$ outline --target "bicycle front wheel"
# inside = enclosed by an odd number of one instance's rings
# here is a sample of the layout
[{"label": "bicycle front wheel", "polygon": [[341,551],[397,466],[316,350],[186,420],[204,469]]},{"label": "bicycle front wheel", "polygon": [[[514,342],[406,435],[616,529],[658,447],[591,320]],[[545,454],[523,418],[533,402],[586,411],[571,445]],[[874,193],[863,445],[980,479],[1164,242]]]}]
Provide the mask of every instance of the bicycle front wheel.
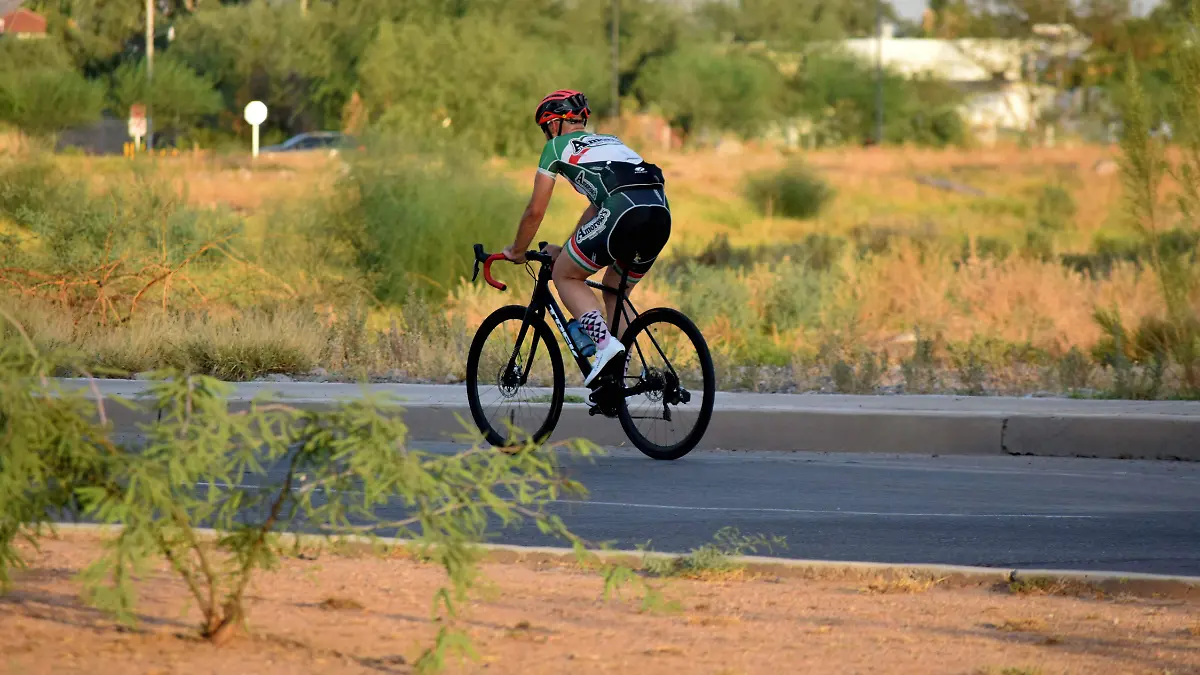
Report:
[{"label": "bicycle front wheel", "polygon": [[466,372],[469,405],[474,421],[489,443],[496,447],[520,446],[530,437],[536,443],[543,443],[552,433],[561,413],[565,391],[565,377],[561,352],[551,330],[539,316],[526,321],[527,307],[513,305],[498,309],[480,325],[469,351]]},{"label": "bicycle front wheel", "polygon": [[627,349],[624,376],[625,395],[618,410],[620,422],[626,434],[638,449],[653,459],[670,461],[683,457],[696,447],[706,431],[712,415],[716,390],[714,367],[707,344],[698,328],[683,314],[673,309],[657,308],[640,315],[629,326],[621,340]]}]

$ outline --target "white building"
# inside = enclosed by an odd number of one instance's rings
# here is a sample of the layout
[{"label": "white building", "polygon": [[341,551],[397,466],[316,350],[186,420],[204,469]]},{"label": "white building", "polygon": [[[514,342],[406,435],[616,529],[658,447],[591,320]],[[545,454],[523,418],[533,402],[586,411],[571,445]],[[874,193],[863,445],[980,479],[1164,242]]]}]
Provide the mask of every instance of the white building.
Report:
[{"label": "white building", "polygon": [[982,139],[994,138],[997,131],[1025,131],[1031,129],[1044,113],[1055,105],[1055,91],[1053,87],[1035,84],[1031,76],[1038,63],[1053,57],[1076,57],[1088,48],[1090,41],[1056,27],[1039,27],[1038,33],[1057,37],[1022,40],[974,39],[943,40],[939,39],[896,38],[891,30],[885,28],[882,38],[849,39],[841,42],[840,47],[870,63],[879,58],[886,68],[907,77],[931,77],[945,81],[968,93],[961,111],[965,120]]}]

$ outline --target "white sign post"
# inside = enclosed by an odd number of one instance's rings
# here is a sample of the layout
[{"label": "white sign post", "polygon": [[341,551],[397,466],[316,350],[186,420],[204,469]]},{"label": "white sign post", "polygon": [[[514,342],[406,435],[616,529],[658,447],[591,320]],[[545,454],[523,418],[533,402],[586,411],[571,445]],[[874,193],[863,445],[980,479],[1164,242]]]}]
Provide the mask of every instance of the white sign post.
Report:
[{"label": "white sign post", "polygon": [[259,101],[252,101],[246,105],[244,112],[244,118],[246,122],[252,125],[252,156],[256,158],[259,153],[259,127],[266,120],[268,111],[266,105]]}]

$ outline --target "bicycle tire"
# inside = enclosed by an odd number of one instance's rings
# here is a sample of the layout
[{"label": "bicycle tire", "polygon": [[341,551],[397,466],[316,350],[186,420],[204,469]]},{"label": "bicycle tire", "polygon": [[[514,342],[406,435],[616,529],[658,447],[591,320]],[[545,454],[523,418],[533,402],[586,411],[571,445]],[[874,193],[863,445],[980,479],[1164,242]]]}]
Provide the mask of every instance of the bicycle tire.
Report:
[{"label": "bicycle tire", "polygon": [[[525,322],[527,308],[519,305],[509,305],[496,310],[483,321],[476,333],[468,354],[466,370],[468,400],[473,419],[489,444],[497,448],[512,447],[512,440],[506,436],[508,429],[496,430],[488,419],[479,396],[479,367],[483,350],[489,336],[501,324],[512,321]],[[537,346],[544,347],[550,359],[552,371],[552,392],[548,416],[537,431],[531,435],[535,443],[542,443],[552,434],[560,417],[565,395],[565,375],[561,351],[553,333],[543,319],[536,319],[530,322],[538,341]],[[527,333],[524,340],[531,339]]]},{"label": "bicycle tire", "polygon": [[702,333],[687,316],[676,310],[665,308],[655,308],[639,315],[630,325],[622,337],[622,342],[625,346],[628,354],[632,353],[637,337],[658,322],[670,324],[680,328],[695,347],[704,384],[704,389],[696,425],[682,441],[671,446],[660,446],[644,436],[635,424],[629,409],[629,398],[623,397],[618,409],[618,415],[622,426],[628,438],[642,453],[655,460],[672,461],[679,459],[691,452],[701,440],[710,422],[715,401],[716,385],[715,372],[710,352]]}]

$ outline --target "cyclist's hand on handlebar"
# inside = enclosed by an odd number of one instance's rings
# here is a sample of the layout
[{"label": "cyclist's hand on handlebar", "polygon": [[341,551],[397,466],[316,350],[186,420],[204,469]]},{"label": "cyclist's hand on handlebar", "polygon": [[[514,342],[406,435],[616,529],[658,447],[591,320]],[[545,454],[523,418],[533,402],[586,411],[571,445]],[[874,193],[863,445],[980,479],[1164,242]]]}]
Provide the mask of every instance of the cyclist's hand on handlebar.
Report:
[{"label": "cyclist's hand on handlebar", "polygon": [[546,245],[542,250],[546,253],[550,254],[552,260],[556,260],[562,249],[562,247],[557,245]]},{"label": "cyclist's hand on handlebar", "polygon": [[526,262],[526,251],[513,251],[511,246],[505,248],[502,252],[506,259],[514,263],[522,263]]}]

